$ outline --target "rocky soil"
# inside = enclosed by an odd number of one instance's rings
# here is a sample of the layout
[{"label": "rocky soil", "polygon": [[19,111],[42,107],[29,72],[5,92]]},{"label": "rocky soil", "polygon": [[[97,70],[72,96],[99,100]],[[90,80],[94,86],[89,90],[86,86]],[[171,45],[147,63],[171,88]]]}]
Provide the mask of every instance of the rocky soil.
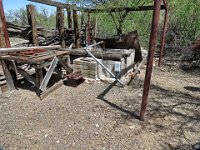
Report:
[{"label": "rocky soil", "polygon": [[139,113],[142,96],[142,92],[144,75],[143,69],[141,76],[134,80],[131,85],[123,88],[117,86],[113,86],[101,82],[91,83],[84,83],[75,88],[63,86],[49,95],[48,97],[41,101],[36,95],[33,87],[25,82],[14,92],[3,93],[0,98],[0,144],[3,150],[51,150],[130,150],[169,150],[173,149],[180,150],[194,150],[199,148],[200,138],[200,74],[193,72],[187,73],[180,71],[177,67],[173,67],[165,64],[162,68],[154,68],[147,112],[146,113],[146,119],[143,123],[137,119]]}]

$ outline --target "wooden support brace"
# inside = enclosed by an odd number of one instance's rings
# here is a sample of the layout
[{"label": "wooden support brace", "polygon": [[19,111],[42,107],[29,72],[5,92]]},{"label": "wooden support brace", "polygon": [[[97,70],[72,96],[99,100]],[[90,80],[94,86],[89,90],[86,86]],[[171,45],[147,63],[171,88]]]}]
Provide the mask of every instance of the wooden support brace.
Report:
[{"label": "wooden support brace", "polygon": [[4,60],[3,62],[1,59],[1,62],[4,73],[8,87],[9,90],[14,90],[15,88],[14,82],[10,72]]},{"label": "wooden support brace", "polygon": [[39,88],[41,91],[45,91],[48,83],[56,66],[58,62],[58,58],[55,56],[46,74],[43,80],[42,81],[42,82]]},{"label": "wooden support brace", "polygon": [[68,72],[66,73],[72,73],[73,69],[70,68],[61,58],[62,57],[58,57],[59,64]]},{"label": "wooden support brace", "polygon": [[[37,83],[35,78],[30,75],[25,71],[17,66],[16,65],[17,71],[17,72],[27,79],[27,81],[28,81],[32,84],[37,87],[39,87],[38,83]],[[12,66],[12,69],[15,70],[14,66]]]}]

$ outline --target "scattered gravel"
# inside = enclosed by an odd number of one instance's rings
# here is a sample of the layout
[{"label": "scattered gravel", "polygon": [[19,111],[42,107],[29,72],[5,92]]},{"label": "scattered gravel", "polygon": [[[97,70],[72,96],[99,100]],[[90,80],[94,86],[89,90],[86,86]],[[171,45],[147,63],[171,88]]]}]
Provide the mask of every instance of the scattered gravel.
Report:
[{"label": "scattered gravel", "polygon": [[0,100],[0,145],[6,150],[18,149],[22,150],[26,149],[31,150],[45,150],[49,149],[56,150],[105,150],[135,150],[140,149],[144,150],[177,149],[181,150],[186,149],[195,149],[195,145],[200,142],[200,91],[190,91],[185,88],[186,86],[195,87],[199,87],[200,79],[198,75],[186,74],[176,69],[163,68],[159,69],[154,68],[153,77],[146,117],[146,121],[142,122],[137,119],[141,102],[144,73],[129,86],[122,88],[115,86],[108,90],[104,96],[103,91],[109,87],[109,84],[99,83],[84,83],[75,88],[63,86],[49,95],[48,97],[41,101],[31,89],[25,85],[18,89],[9,97],[5,94],[1,95]]}]

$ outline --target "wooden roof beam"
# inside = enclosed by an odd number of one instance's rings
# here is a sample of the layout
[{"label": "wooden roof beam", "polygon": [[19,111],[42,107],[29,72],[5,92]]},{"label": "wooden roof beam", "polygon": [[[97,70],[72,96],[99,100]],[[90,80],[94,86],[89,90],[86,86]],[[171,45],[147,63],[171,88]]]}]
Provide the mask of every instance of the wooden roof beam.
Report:
[{"label": "wooden roof beam", "polygon": [[51,6],[58,7],[62,8],[71,9],[71,5],[69,4],[67,4],[63,3],[50,0],[27,0],[29,1],[38,3],[45,4]]}]

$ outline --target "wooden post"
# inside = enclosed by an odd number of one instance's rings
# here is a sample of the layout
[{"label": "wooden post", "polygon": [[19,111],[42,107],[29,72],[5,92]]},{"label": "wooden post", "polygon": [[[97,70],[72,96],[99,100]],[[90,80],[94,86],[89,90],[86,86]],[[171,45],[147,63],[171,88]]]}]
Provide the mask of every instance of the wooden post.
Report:
[{"label": "wooden post", "polygon": [[97,37],[97,19],[98,18],[94,17],[94,32],[93,37]]},{"label": "wooden post", "polygon": [[67,13],[68,23],[68,28],[71,29],[72,27],[72,17],[71,10],[67,9]]},{"label": "wooden post", "polygon": [[34,5],[29,5],[25,6],[27,7],[27,14],[28,22],[31,27],[32,31],[32,38],[31,36],[30,41],[34,44],[32,45],[37,46],[39,45],[37,31],[36,22],[35,13],[35,9]]},{"label": "wooden post", "polygon": [[81,28],[83,26],[84,22],[84,13],[82,11],[81,18]]},{"label": "wooden post", "polygon": [[75,10],[73,10],[73,15],[74,29],[74,34],[75,44],[75,48],[79,48],[80,46],[79,36],[78,29],[78,18],[77,11]]},{"label": "wooden post", "polygon": [[90,45],[90,39],[91,41],[90,32],[90,14],[88,12],[88,19],[87,28],[88,26],[87,31],[87,45]]},{"label": "wooden post", "polygon": [[60,43],[62,47],[65,47],[65,42],[64,37],[65,33],[64,32],[64,8],[57,7],[56,22],[56,27],[59,31],[60,39]]},{"label": "wooden post", "polygon": [[[6,47],[10,48],[11,47],[9,39],[9,37],[7,29],[6,21],[3,7],[2,0],[0,0],[0,47],[2,48],[6,48]],[[8,67],[8,63],[4,61],[1,61],[1,63],[3,70],[6,80],[7,84],[9,90],[14,90],[15,88],[13,79]]]}]

